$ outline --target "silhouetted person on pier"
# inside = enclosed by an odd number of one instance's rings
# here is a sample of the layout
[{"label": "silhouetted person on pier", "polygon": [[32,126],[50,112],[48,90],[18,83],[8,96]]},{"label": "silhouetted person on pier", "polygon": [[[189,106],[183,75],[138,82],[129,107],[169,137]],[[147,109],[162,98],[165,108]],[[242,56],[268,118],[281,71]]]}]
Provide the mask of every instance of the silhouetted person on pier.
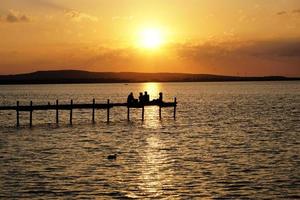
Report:
[{"label": "silhouetted person on pier", "polygon": [[142,92],[140,92],[139,95],[139,102],[140,104],[144,104],[144,96]]},{"label": "silhouetted person on pier", "polygon": [[150,101],[150,97],[147,92],[148,91],[145,91],[144,96],[144,101],[145,103],[149,103]]},{"label": "silhouetted person on pier", "polygon": [[158,102],[161,103],[163,102],[163,93],[161,92],[160,91],[159,96]]},{"label": "silhouetted person on pier", "polygon": [[134,97],[132,91],[128,96],[127,100],[127,104],[130,105],[132,105],[134,102]]}]

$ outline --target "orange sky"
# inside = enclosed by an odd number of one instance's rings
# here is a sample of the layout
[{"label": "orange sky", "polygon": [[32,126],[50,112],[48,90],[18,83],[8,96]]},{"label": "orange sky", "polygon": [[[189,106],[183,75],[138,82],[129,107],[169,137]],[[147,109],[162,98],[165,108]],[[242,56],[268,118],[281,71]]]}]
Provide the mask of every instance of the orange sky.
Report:
[{"label": "orange sky", "polygon": [[[94,71],[120,71],[201,73],[250,76],[257,75],[273,75],[300,76],[300,0],[294,0],[188,0],[154,0],[148,1],[132,0],[6,0],[1,0],[0,11],[0,74],[11,74],[29,72],[40,70],[75,69]],[[142,34],[149,29],[153,30],[145,39]],[[160,32],[156,38],[151,38],[155,31]]]}]

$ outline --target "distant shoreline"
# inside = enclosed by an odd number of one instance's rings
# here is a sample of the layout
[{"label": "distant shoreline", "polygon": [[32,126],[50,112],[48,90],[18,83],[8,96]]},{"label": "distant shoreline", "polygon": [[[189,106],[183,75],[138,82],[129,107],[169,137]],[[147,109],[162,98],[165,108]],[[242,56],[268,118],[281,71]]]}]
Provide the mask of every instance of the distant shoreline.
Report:
[{"label": "distant shoreline", "polygon": [[40,71],[32,73],[25,74],[9,75],[0,75],[0,85],[17,85],[40,84],[86,84],[109,83],[132,83],[155,82],[243,82],[266,81],[299,81],[300,77],[269,76],[259,77],[250,77],[228,76],[205,74],[195,74],[173,73],[146,73],[124,72],[93,72],[74,70],[62,70],[58,71]]},{"label": "distant shoreline", "polygon": [[74,82],[76,81],[72,82],[28,82],[4,83],[0,82],[0,85],[55,85],[74,84],[119,84],[125,84],[144,83],[154,83],[152,82],[159,83],[211,83],[232,82],[291,82],[300,81],[300,77],[296,79],[278,80],[238,80],[218,81],[149,81],[129,82]]}]

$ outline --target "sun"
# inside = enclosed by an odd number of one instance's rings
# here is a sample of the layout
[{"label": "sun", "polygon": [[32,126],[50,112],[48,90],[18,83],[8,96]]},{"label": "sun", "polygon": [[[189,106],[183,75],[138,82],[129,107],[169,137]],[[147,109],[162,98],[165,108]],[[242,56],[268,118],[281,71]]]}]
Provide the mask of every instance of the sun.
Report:
[{"label": "sun", "polygon": [[163,34],[161,30],[157,28],[145,28],[140,31],[139,37],[139,44],[142,48],[151,49],[156,49],[160,47],[164,42],[164,39]]}]

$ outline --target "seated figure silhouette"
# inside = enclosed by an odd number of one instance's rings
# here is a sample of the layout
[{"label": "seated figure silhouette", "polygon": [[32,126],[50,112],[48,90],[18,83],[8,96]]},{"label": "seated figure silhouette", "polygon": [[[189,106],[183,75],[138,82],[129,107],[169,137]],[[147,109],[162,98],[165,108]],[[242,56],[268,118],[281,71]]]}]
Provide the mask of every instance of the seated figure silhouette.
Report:
[{"label": "seated figure silhouette", "polygon": [[128,96],[127,100],[127,104],[130,105],[132,105],[134,102],[134,97],[132,91]]},{"label": "seated figure silhouette", "polygon": [[158,102],[161,103],[163,102],[163,93],[161,92],[160,91],[159,96]]},{"label": "seated figure silhouette", "polygon": [[142,92],[140,92],[139,95],[139,102],[140,104],[144,104],[144,96]]},{"label": "seated figure silhouette", "polygon": [[159,104],[163,103],[163,94],[161,91],[159,94],[159,98],[157,99],[152,100],[153,103]]},{"label": "seated figure silhouette", "polygon": [[144,103],[149,103],[150,101],[150,97],[148,93],[146,92],[148,91],[145,91],[144,96]]},{"label": "seated figure silhouette", "polygon": [[127,105],[130,106],[132,106],[138,104],[138,99],[135,99],[132,92],[128,95],[127,101]]}]

